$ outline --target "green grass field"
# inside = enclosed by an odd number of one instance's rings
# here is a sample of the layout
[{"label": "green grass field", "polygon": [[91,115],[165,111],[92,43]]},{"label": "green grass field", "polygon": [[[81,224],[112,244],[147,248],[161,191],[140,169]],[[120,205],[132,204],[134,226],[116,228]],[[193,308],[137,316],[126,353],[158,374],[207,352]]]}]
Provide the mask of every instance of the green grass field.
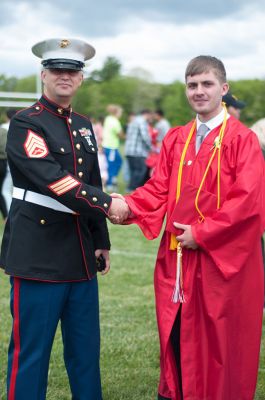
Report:
[{"label": "green grass field", "polygon": [[[104,277],[99,276],[101,312],[101,368],[104,400],[154,400],[156,396],[157,386],[159,375],[159,351],[155,317],[153,283],[153,269],[158,245],[158,241],[148,242],[142,235],[136,226],[120,227],[111,225],[110,229],[112,241],[111,264],[111,273]],[[7,277],[0,272],[0,399],[5,400],[5,382],[6,356],[9,338],[11,322],[9,311],[9,283]],[[62,355],[62,345],[59,331],[58,330],[51,357],[47,400],[67,400],[71,398]],[[256,396],[255,400],[265,400],[265,343],[263,334],[261,358]]]}]

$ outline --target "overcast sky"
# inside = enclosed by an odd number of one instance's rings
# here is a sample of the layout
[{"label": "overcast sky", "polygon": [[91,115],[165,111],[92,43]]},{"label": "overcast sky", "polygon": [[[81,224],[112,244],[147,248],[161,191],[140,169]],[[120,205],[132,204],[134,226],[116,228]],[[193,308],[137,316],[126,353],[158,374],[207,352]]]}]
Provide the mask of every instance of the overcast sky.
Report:
[{"label": "overcast sky", "polygon": [[87,65],[87,72],[101,68],[106,57],[111,56],[118,58],[122,65],[122,74],[128,74],[137,67],[147,70],[155,81],[167,83],[177,80],[183,81],[185,67],[190,59],[201,54],[208,54],[221,58],[226,67],[228,79],[260,78],[265,79],[265,0],[114,0],[76,0],[72,1],[54,0],[37,1],[1,0],[0,9],[0,72],[10,76],[22,77],[39,72],[40,60],[31,53],[31,46],[37,42],[51,37],[66,38],[76,37],[84,39],[96,47],[96,56]]}]

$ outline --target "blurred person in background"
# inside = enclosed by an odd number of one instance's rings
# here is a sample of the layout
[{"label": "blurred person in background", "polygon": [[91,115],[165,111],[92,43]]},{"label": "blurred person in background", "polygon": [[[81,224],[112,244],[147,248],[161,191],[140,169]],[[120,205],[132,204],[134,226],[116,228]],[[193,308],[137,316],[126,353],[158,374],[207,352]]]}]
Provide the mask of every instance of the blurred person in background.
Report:
[{"label": "blurred person in background", "polygon": [[103,129],[104,117],[99,117],[98,119],[92,118],[91,120],[93,129],[96,139],[98,147],[98,157],[100,172],[101,178],[102,180],[103,190],[105,190],[108,179],[108,165],[106,156],[102,146],[103,138]]},{"label": "blurred person in background", "polygon": [[8,214],[8,211],[5,198],[3,195],[2,189],[4,180],[6,176],[7,170],[7,155],[5,150],[6,146],[7,136],[7,131],[4,127],[0,127],[0,211],[5,222]]},{"label": "blurred person in background", "polygon": [[[2,193],[5,199],[7,210],[8,211],[9,211],[12,199],[12,195],[13,185],[12,179],[8,163],[7,164],[6,175],[3,184],[2,189]],[[4,128],[8,131],[10,123],[11,118],[17,113],[17,109],[11,108],[10,108],[6,110],[6,122],[1,126]]]},{"label": "blurred person in background", "polygon": [[265,160],[265,118],[262,118],[255,122],[251,127],[251,128],[256,134],[259,140],[259,141],[263,154]]},{"label": "blurred person in background", "polygon": [[241,111],[246,105],[246,103],[242,101],[238,100],[238,98],[229,91],[226,95],[224,95],[222,99],[225,103],[227,108],[228,113],[234,117],[239,120],[240,118]]},{"label": "blurred person in background", "polygon": [[162,145],[162,142],[166,134],[169,130],[170,128],[170,124],[168,120],[164,117],[164,112],[160,109],[159,109],[155,111],[153,116],[155,121],[154,126],[150,124],[150,132],[152,145],[151,150],[146,160],[146,163],[149,169],[149,176],[151,176],[158,160],[158,156]]},{"label": "blurred person in background", "polygon": [[[265,159],[265,118],[262,118],[257,121],[251,126],[251,130],[253,130],[257,136],[260,144],[264,159]],[[264,271],[265,269],[265,250],[264,246],[265,246],[264,240],[264,236],[262,236],[262,251],[263,257]],[[264,308],[265,306],[265,300],[264,302]],[[265,281],[264,279],[264,283],[265,285]]]},{"label": "blurred person in background", "polygon": [[98,146],[101,146],[102,148],[103,136],[103,128],[104,118],[105,117],[101,116],[98,118],[91,118],[92,125],[93,129],[96,139]]},{"label": "blurred person in background", "polygon": [[128,187],[128,193],[134,190],[138,187],[144,184],[146,180],[148,168],[146,164],[146,159],[150,151],[151,147],[151,139],[149,131],[149,123],[152,119],[152,113],[149,109],[144,109],[139,115],[135,116],[128,126],[126,134],[125,145],[125,155],[128,161],[129,168],[130,174],[130,179]]},{"label": "blurred person in background", "polygon": [[[125,183],[126,187],[124,191],[129,192],[129,188],[128,187],[130,180],[130,171],[127,157],[124,157],[123,162],[122,168],[123,172],[123,179]],[[126,142],[127,132],[128,130],[130,125],[136,116],[134,112],[130,112],[128,116],[127,122],[125,126],[125,140]]]},{"label": "blurred person in background", "polygon": [[150,178],[151,177],[154,170],[156,164],[158,160],[158,156],[160,151],[161,146],[161,142],[160,144],[157,139],[158,135],[158,130],[154,127],[153,122],[154,121],[150,121],[148,125],[148,128],[151,141],[151,148],[147,157],[146,158],[145,162],[147,166],[147,173],[146,180]]},{"label": "blurred person in background", "polygon": [[155,128],[158,132],[156,140],[159,147],[161,147],[162,141],[169,130],[171,126],[168,120],[165,118],[163,110],[159,109],[157,110],[156,110],[154,114],[154,118],[156,122],[154,126]]},{"label": "blurred person in background", "polygon": [[102,144],[104,152],[106,156],[108,168],[108,178],[106,184],[106,190],[110,192],[111,191],[115,191],[117,188],[117,179],[120,169],[122,165],[122,158],[119,151],[120,139],[124,137],[122,126],[120,122],[120,119],[122,115],[122,107],[114,104],[110,104],[107,108],[107,115],[104,121],[103,128],[103,139]]}]

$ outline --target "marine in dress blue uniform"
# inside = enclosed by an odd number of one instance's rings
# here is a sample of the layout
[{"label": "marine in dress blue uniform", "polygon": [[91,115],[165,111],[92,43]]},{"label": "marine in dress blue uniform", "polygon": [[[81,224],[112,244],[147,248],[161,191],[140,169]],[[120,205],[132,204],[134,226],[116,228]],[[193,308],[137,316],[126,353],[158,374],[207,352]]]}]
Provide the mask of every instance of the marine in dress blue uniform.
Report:
[{"label": "marine in dress blue uniform", "polygon": [[[7,400],[42,400],[46,398],[47,380],[50,354],[57,325],[60,320],[64,347],[64,357],[73,399],[78,400],[102,400],[99,361],[99,322],[96,251],[106,256],[110,247],[109,236],[106,221],[112,201],[110,196],[102,191],[97,154],[97,146],[91,123],[87,118],[73,111],[71,107],[63,107],[45,95],[45,85],[44,81],[44,95],[31,107],[19,112],[11,121],[7,143],[7,154],[14,185],[13,198],[3,237],[1,253],[1,266],[11,278],[11,308],[13,324],[8,357]],[[47,70],[74,73],[82,70],[85,60],[93,57],[95,52],[92,46],[82,41],[73,39],[50,39],[33,46],[33,53],[42,59],[43,67]]]}]

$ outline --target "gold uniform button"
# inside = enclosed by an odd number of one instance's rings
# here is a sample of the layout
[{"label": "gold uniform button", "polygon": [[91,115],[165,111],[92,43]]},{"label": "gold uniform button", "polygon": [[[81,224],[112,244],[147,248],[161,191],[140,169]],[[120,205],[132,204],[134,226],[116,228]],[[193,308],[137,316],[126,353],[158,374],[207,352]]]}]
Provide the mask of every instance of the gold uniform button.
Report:
[{"label": "gold uniform button", "polygon": [[107,205],[109,204],[105,203],[102,205],[106,208],[109,206]]},{"label": "gold uniform button", "polygon": [[46,222],[44,219],[41,219],[40,222],[43,226]]},{"label": "gold uniform button", "polygon": [[62,108],[58,108],[57,110],[59,114],[63,114],[63,109]]},{"label": "gold uniform button", "polygon": [[83,176],[83,172],[78,172],[78,175],[81,179]]},{"label": "gold uniform button", "polygon": [[82,164],[83,163],[83,159],[81,158],[79,158],[78,161],[79,164]]},{"label": "gold uniform button", "polygon": [[97,202],[98,198],[97,200],[97,197],[93,197],[92,200],[93,202]]},{"label": "gold uniform button", "polygon": [[84,196],[86,196],[87,192],[85,191],[81,191],[81,194]]},{"label": "gold uniform button", "polygon": [[187,164],[189,167],[192,163],[192,160],[188,160]]},{"label": "gold uniform button", "polygon": [[65,152],[65,149],[63,147],[59,150],[61,150],[61,152]]},{"label": "gold uniform button", "polygon": [[73,136],[76,137],[77,133],[76,131],[73,131]]},{"label": "gold uniform button", "polygon": [[81,147],[79,143],[77,143],[76,146],[76,147],[79,151]]},{"label": "gold uniform button", "polygon": [[36,110],[40,110],[40,107],[38,106],[35,107]]},{"label": "gold uniform button", "polygon": [[71,124],[72,123],[72,119],[70,118],[68,118],[68,123]]}]

